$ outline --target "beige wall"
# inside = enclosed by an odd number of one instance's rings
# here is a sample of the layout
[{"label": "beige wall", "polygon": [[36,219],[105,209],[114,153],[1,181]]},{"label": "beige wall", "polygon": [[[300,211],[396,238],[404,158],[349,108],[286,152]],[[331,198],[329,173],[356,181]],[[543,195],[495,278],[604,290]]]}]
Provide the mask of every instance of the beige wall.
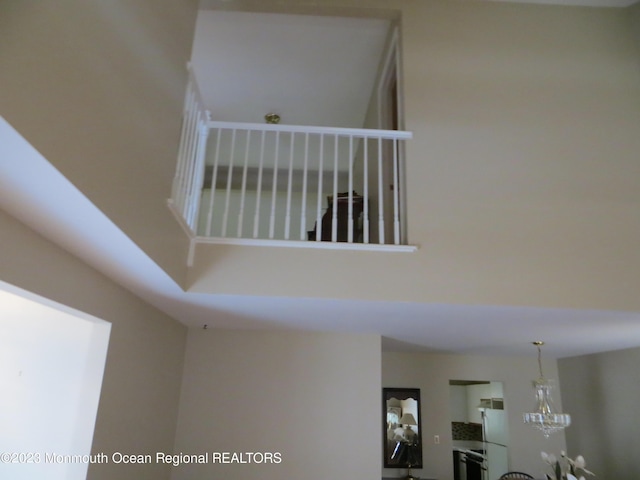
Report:
[{"label": "beige wall", "polygon": [[[637,42],[629,21],[638,9],[600,9],[454,0],[389,1],[375,0],[326,0],[320,3],[333,13],[389,16],[392,9],[401,12],[406,127],[415,134],[407,146],[408,241],[421,247],[415,254],[387,254],[300,250],[293,255],[289,250],[233,246],[208,246],[197,249],[196,265],[188,274],[187,286],[197,292],[312,296],[430,302],[634,310],[640,308],[634,286],[639,280],[640,255],[634,245],[640,229],[634,217],[639,201],[637,154],[640,149],[640,77]],[[180,283],[185,275],[186,238],[166,208],[175,161],[182,99],[196,13],[196,0],[121,2],[36,2],[3,1],[0,19],[0,110],[10,123],[157,262]],[[243,1],[251,8],[304,11],[297,1]]]},{"label": "beige wall", "polygon": [[184,465],[174,470],[172,479],[211,478],[278,480],[286,478],[302,478],[313,480],[336,478],[380,478],[380,337],[373,335],[362,335],[280,332],[253,332],[189,329],[178,428],[175,451],[193,454],[208,452],[277,452],[281,454],[281,464],[228,464]]},{"label": "beige wall", "polygon": [[401,10],[406,128],[415,135],[407,144],[408,241],[421,247],[413,254],[346,253],[229,246],[199,247],[187,287],[199,292],[244,293],[455,303],[636,310],[640,305],[635,287],[640,281],[640,254],[636,246],[640,225],[635,220],[640,197],[637,155],[640,150],[640,75],[638,50],[629,26],[630,9],[603,9],[453,0],[389,1],[333,1],[322,5]]},{"label": "beige wall", "polygon": [[185,236],[167,209],[166,200],[170,195],[180,129],[182,105],[186,83],[186,63],[189,58],[197,9],[197,0],[84,1],[76,0],[43,2],[27,0],[8,0],[0,4],[0,109],[6,120],[166,271],[178,281],[183,279],[187,245]]},{"label": "beige wall", "polygon": [[563,386],[563,398],[567,413],[571,413],[573,425],[566,433],[569,456],[582,454],[587,462],[587,468],[596,474],[596,478],[630,480],[640,478],[640,466],[637,460],[637,445],[640,438],[637,421],[638,400],[640,396],[640,374],[638,368],[640,364],[640,348],[623,350],[558,360],[558,366]]},{"label": "beige wall", "polygon": [[[637,40],[628,27],[629,11],[448,0],[325,0],[327,6],[401,10],[406,126],[415,136],[408,144],[407,186],[410,242],[422,247],[414,255],[215,246],[199,249],[188,283],[194,291],[295,296],[322,296],[435,302],[589,308],[639,309],[638,205],[640,97]],[[187,241],[165,206],[173,174],[186,72],[196,13],[196,1],[43,2],[8,0],[0,5],[0,112],[13,126],[175,279],[182,280]],[[192,331],[190,340],[177,445],[185,448],[273,448],[266,427],[279,430],[284,460],[275,470],[220,468],[226,476],[377,477],[380,470],[379,339],[336,336],[292,340],[286,335],[238,337]],[[114,323],[93,447],[94,451],[152,452],[172,450],[185,336],[184,328],[2,213],[0,234],[5,252],[0,258],[1,279]],[[441,434],[441,445],[425,448],[426,474],[450,480],[451,464],[447,445],[448,378],[461,376],[504,381],[507,404],[522,409],[530,405],[529,379],[536,375],[529,361],[420,356],[408,359],[388,354],[383,362],[383,381],[422,387],[425,434]],[[512,463],[517,468],[535,471],[541,446],[536,435],[514,420]],[[169,478],[169,469],[159,465],[119,468],[112,466],[90,468],[89,479]],[[295,419],[287,415],[293,400],[278,396],[278,385],[292,386],[317,417],[309,418],[305,407]],[[355,405],[366,405],[353,417],[344,413]],[[232,437],[213,437],[218,425]],[[265,397],[248,397],[264,384]],[[242,410],[227,402],[242,397]],[[299,434],[314,431],[309,444]],[[336,426],[326,419],[348,418]],[[257,431],[256,444],[245,444]],[[549,445],[562,447],[562,436]],[[360,441],[346,442],[344,432]],[[330,442],[338,430],[340,441]]]},{"label": "beige wall", "polygon": [[[193,0],[177,2],[156,0],[100,2],[85,1],[45,2],[11,0],[0,3],[0,111],[5,119],[169,274],[182,281],[188,242],[166,207],[174,171],[186,74],[185,65],[190,53],[197,3]],[[138,454],[172,451],[187,329],[2,213],[0,232],[5,253],[0,258],[0,279],[113,323],[93,445],[93,452]],[[168,479],[171,468],[161,465],[125,466],[108,465],[90,466],[88,479]]]},{"label": "beige wall", "polygon": [[[180,384],[186,338],[186,328],[140,300],[124,289],[59,248],[39,236],[0,210],[0,243],[3,247],[3,253],[0,257],[0,279],[6,282],[110,322],[112,326],[92,448],[92,452],[142,454],[160,451],[172,451],[177,418]],[[119,466],[110,465],[90,465],[88,479],[152,480],[169,479],[170,469],[163,465],[136,465]]]},{"label": "beige wall", "polygon": [[[416,354],[384,352],[382,356],[382,387],[408,387],[421,389],[421,402],[423,453],[424,468],[415,472],[418,477],[445,480],[453,480],[453,467],[451,425],[451,412],[449,380],[503,381],[505,408],[508,418],[509,454],[509,465],[512,470],[528,472],[539,478],[545,473],[545,466],[540,457],[540,451],[559,454],[565,447],[564,433],[557,433],[546,440],[539,431],[523,424],[522,414],[534,408],[535,398],[531,382],[538,377],[536,359],[509,357],[489,357],[435,354]],[[546,378],[558,379],[557,365],[555,361],[542,359]],[[404,472],[390,469],[383,471],[385,477],[399,476]],[[557,409],[562,409],[562,400],[558,393],[555,397]],[[440,444],[434,444],[434,435],[440,435]]]}]

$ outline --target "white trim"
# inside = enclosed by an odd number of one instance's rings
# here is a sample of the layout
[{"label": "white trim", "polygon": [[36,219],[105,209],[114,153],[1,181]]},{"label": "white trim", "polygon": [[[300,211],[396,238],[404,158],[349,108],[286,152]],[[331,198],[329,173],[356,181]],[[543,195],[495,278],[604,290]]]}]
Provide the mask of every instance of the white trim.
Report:
[{"label": "white trim", "polygon": [[180,213],[176,207],[174,201],[171,199],[167,199],[167,205],[169,209],[178,222],[189,239],[189,249],[187,255],[187,266],[192,267],[194,262],[195,254],[196,243],[195,239],[196,237],[194,232],[189,226]]},{"label": "white trim", "polygon": [[192,267],[194,263],[195,254],[195,250],[197,245],[197,243],[194,237],[189,238],[189,248],[187,258],[187,265],[188,267]]},{"label": "white trim", "polygon": [[184,219],[182,215],[177,208],[173,199],[167,199],[167,206],[178,222],[187,235],[191,238],[195,238],[195,233],[190,227]]},{"label": "white trim", "polygon": [[371,251],[386,252],[413,252],[417,251],[419,247],[415,245],[403,245],[369,244],[340,242],[314,241],[277,240],[238,238],[206,237],[195,237],[194,242],[197,244],[213,244],[232,245],[255,246],[277,247],[300,248],[343,250]]},{"label": "white trim", "polygon": [[371,138],[398,139],[406,140],[413,138],[413,132],[370,129],[345,128],[337,127],[310,126],[250,123],[235,122],[209,121],[208,128],[215,128],[239,130],[254,130],[283,132],[306,133],[352,136]]}]

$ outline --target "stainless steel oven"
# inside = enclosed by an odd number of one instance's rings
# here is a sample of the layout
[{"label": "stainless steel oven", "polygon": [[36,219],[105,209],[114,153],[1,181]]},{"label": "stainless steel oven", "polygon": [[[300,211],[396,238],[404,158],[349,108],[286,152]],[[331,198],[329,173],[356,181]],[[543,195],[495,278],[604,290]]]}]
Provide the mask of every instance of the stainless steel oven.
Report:
[{"label": "stainless steel oven", "polygon": [[471,450],[457,449],[453,451],[454,463],[454,480],[484,480],[486,470],[484,450],[476,449]]}]

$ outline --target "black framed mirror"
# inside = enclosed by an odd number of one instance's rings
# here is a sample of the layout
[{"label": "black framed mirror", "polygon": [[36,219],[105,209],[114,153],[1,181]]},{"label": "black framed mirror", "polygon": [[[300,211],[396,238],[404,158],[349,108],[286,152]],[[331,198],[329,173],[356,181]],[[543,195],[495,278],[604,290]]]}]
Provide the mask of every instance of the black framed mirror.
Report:
[{"label": "black framed mirror", "polygon": [[383,388],[383,428],[384,468],[422,468],[422,435],[420,409],[420,389],[414,388]]}]

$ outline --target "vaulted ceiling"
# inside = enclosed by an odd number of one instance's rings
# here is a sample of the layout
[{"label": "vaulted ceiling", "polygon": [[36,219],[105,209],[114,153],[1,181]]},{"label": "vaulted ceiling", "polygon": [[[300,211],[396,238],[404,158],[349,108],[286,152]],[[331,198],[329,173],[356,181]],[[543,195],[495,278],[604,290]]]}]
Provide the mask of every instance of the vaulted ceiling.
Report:
[{"label": "vaulted ceiling", "polygon": [[[384,348],[453,352],[467,354],[531,354],[534,350],[521,339],[538,340],[543,331],[554,339],[547,351],[549,355],[561,357],[636,346],[640,327],[637,314],[621,312],[443,305],[292,298],[268,298],[191,294],[184,292],[107,218],[14,132],[0,121],[0,158],[21,160],[0,162],[0,205],[10,213],[168,314],[190,326],[200,326],[206,323],[225,328],[295,329],[377,333],[385,337]],[[390,23],[379,19],[343,19],[321,17],[244,14],[204,10],[200,18],[194,46],[193,64],[205,98],[217,120],[261,122],[265,113],[274,111],[283,117],[283,123],[352,126],[360,127],[373,85],[373,81]],[[531,3],[559,3],[568,5],[625,6],[634,3],[627,0],[539,0]],[[315,92],[326,87],[337,89],[332,102],[321,104],[311,101]],[[302,90],[294,90],[289,77],[292,73]],[[33,178],[38,178],[38,184],[34,189]]]}]

